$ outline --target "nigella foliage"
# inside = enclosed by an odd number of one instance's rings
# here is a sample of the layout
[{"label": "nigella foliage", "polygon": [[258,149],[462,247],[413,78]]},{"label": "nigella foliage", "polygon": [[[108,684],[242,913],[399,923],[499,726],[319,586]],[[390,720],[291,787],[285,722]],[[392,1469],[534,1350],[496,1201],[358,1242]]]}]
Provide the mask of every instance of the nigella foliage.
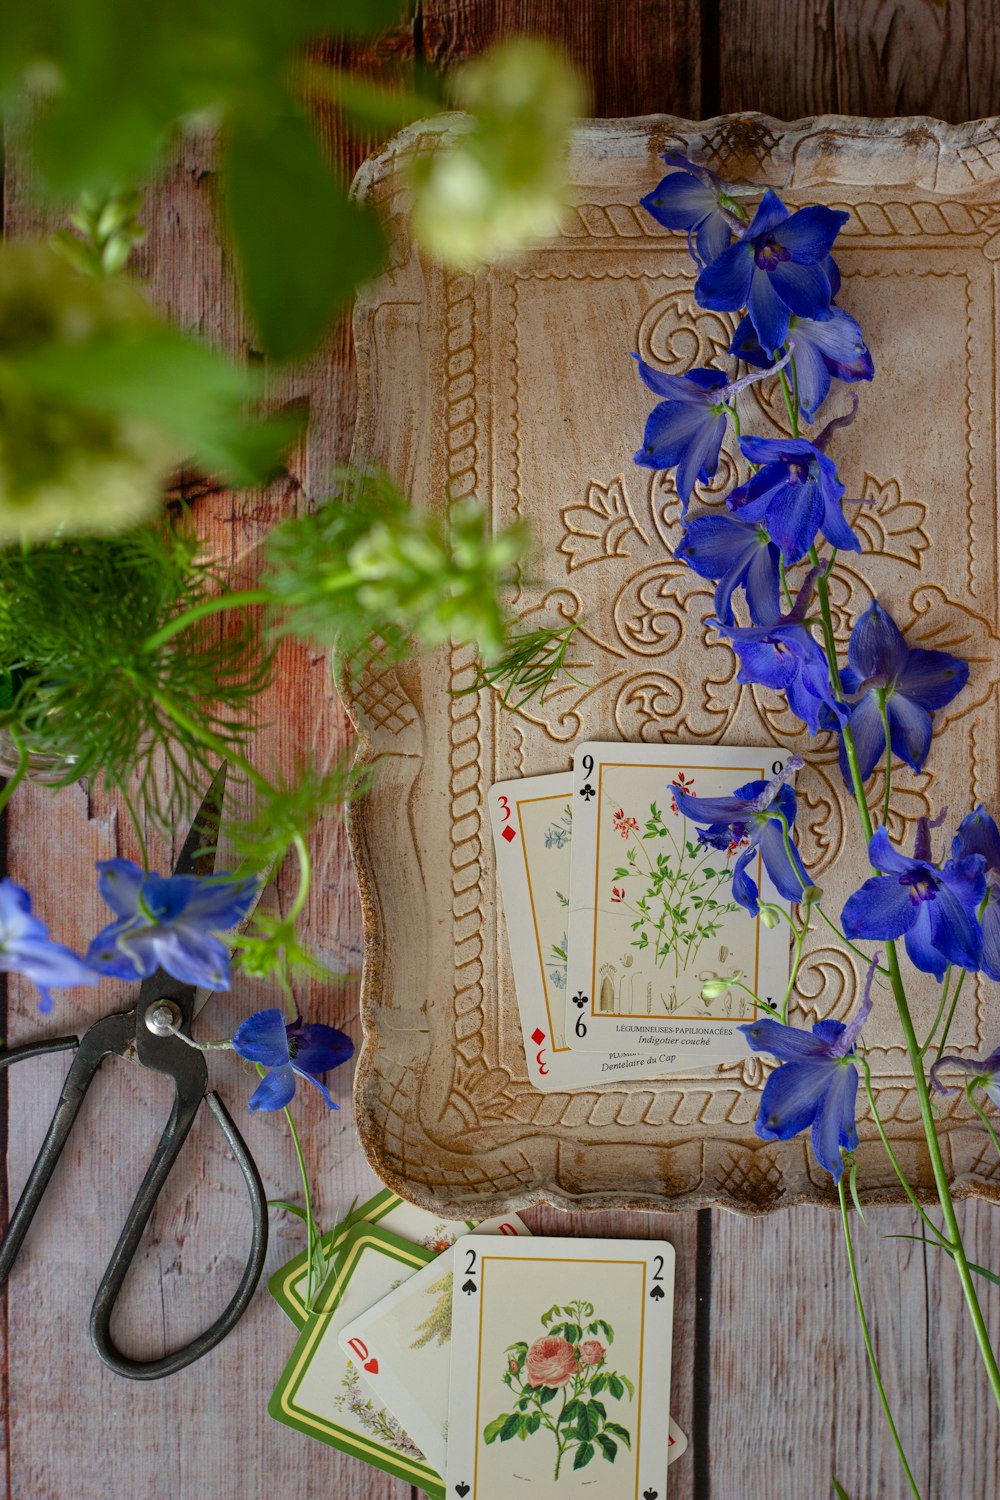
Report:
[{"label": "nigella foliage", "polygon": [[[250,615],[220,628],[209,620],[149,650],[149,641],[171,619],[217,592],[218,581],[189,525],[166,516],[116,537],[80,537],[22,549],[0,548],[0,595],[17,604],[0,611],[0,660],[7,664],[0,724],[16,726],[34,754],[52,760],[52,780],[69,782],[86,775],[109,787],[124,788],[137,771],[141,803],[166,824],[178,820],[203,791],[219,757],[205,745],[204,730],[227,746],[242,748],[254,731],[251,706],[270,678],[272,656]],[[157,767],[163,756],[171,773],[164,793]]]}]

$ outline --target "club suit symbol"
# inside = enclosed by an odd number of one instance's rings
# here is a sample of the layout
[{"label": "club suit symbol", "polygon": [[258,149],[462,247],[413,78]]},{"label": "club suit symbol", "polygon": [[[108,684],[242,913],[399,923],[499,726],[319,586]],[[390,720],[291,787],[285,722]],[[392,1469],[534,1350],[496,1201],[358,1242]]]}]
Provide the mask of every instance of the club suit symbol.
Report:
[{"label": "club suit symbol", "polygon": [[572,997],[572,1003],[579,1008],[585,1007],[589,1002],[589,997],[580,991]]},{"label": "club suit symbol", "polygon": [[580,794],[583,799],[588,801],[596,795],[595,790],[591,784],[587,782],[580,790]]}]

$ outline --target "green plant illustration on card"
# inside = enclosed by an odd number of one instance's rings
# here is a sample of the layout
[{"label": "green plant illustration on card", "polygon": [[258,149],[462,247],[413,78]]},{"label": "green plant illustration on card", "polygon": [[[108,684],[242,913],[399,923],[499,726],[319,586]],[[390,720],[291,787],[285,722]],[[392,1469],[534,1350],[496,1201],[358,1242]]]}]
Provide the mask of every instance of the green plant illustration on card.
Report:
[{"label": "green plant illustration on card", "polygon": [[558,1481],[564,1461],[572,1457],[572,1471],[583,1470],[599,1453],[606,1462],[614,1463],[622,1446],[631,1450],[631,1432],[608,1413],[608,1400],[618,1403],[635,1400],[635,1386],[630,1377],[609,1367],[608,1350],[615,1337],[609,1321],[595,1316],[595,1305],[582,1299],[565,1305],[554,1305],[539,1319],[546,1332],[531,1343],[520,1340],[506,1347],[507,1368],[502,1377],[514,1397],[513,1410],[496,1415],[482,1430],[485,1443],[532,1440],[539,1432],[547,1432],[556,1445],[553,1478]]},{"label": "green plant illustration on card", "polygon": [[[560,943],[552,943],[545,966],[549,981],[557,989],[565,990],[567,969],[568,933],[564,930]],[[572,829],[572,805],[567,803],[558,816],[551,821],[544,835],[545,849],[563,850],[570,841]],[[557,889],[556,895],[561,907],[569,908],[569,897]]]},{"label": "green plant illustration on card", "polygon": [[[612,813],[612,830],[627,843],[623,864],[613,869],[611,901],[633,914],[631,947],[649,951],[659,969],[671,961],[675,979],[695,962],[704,943],[719,936],[723,917],[740,909],[730,900],[732,872],[727,861],[740,845],[727,836],[725,845],[690,838],[688,824],[673,803],[671,811],[675,823],[665,818],[656,802],[652,802],[643,826],[621,806]],[[680,775],[679,781],[684,791],[693,792],[693,779]]]}]

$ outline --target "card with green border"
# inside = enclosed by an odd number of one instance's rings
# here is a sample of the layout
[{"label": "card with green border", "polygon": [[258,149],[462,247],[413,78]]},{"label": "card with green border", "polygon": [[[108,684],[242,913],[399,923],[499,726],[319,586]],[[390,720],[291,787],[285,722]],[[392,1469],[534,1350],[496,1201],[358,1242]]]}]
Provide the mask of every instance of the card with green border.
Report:
[{"label": "card with green border", "polygon": [[[412,1204],[386,1188],[365,1203],[352,1209],[341,1222],[322,1236],[323,1251],[327,1261],[333,1261],[351,1229],[361,1223],[378,1224],[412,1243],[422,1245],[434,1254],[439,1254],[451,1246],[458,1237],[467,1232],[524,1235],[529,1232],[517,1215],[483,1221],[446,1221]],[[271,1294],[298,1328],[302,1327],[308,1315],[306,1303],[307,1269],[307,1253],[303,1251],[272,1274],[268,1283]]]},{"label": "card with green border", "polygon": [[339,1330],[433,1258],[432,1250],[410,1243],[379,1225],[357,1222],[350,1226],[337,1253],[337,1263],[317,1299],[318,1311],[305,1322],[290,1359],[268,1404],[269,1413],[277,1420],[421,1489],[436,1500],[444,1500],[444,1483],[394,1417],[371,1398],[359,1370],[338,1345]]}]

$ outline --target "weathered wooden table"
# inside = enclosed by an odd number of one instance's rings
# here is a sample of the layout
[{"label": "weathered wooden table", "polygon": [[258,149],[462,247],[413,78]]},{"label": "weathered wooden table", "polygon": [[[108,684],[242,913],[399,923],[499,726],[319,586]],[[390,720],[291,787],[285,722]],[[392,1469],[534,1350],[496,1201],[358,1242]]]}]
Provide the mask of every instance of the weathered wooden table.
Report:
[{"label": "weathered wooden table", "polygon": [[[264,1405],[292,1343],[290,1326],[263,1290],[235,1334],[210,1357],[163,1384],[130,1384],[107,1373],[90,1348],[85,1327],[95,1285],[169,1106],[169,1090],[119,1064],[99,1080],[0,1303],[6,1496],[18,1500],[172,1497],[176,1499],[405,1500],[408,1488],[271,1422]],[[956,121],[1000,112],[1000,45],[994,0],[437,0],[417,0],[413,21],[345,60],[368,77],[404,76],[416,57],[441,67],[518,28],[561,40],[592,77],[594,114],[608,116],[664,111],[694,117],[755,108],[785,119],[828,111],[874,115],[929,114]],[[901,1498],[904,1490],[868,1376],[835,1218],[799,1209],[754,1222],[719,1213],[671,1217],[526,1215],[538,1232],[667,1234],[678,1248],[678,1281],[672,1409],[692,1443],[670,1475],[673,1500],[797,1500],[828,1494],[833,1471],[854,1500]],[[883,1238],[914,1229],[905,1212],[874,1212],[859,1230],[861,1271],[888,1384],[925,1500],[988,1500],[1000,1492],[1000,1436],[949,1265],[919,1242]],[[249,1222],[238,1174],[209,1123],[198,1127],[153,1224],[118,1320],[125,1348],[148,1355],[187,1338],[223,1305],[240,1271]],[[55,797],[27,787],[14,800],[4,832],[6,865],[64,940],[82,944],[101,922],[91,860],[136,853],[125,821],[109,798],[77,786]],[[212,221],[211,149],[188,149],[147,200],[144,263],[158,297],[183,321],[241,352],[251,348]],[[286,392],[311,401],[311,432],[286,481],[265,495],[201,497],[201,525],[236,579],[251,569],[257,540],[277,515],[322,494],[328,467],[348,454],[354,405],[349,334],[344,327]],[[301,748],[335,754],[347,735],[322,654],[287,648],[259,752],[291,766]],[[352,1127],[348,1071],[332,1083],[344,1110],[329,1117],[317,1098],[297,1102],[323,1216],[328,1222],[373,1184]],[[335,968],[358,970],[361,922],[342,827],[332,820],[320,831],[311,937]],[[57,1056],[0,1076],[10,1195],[18,1193],[61,1083],[66,1060]],[[295,1160],[281,1120],[257,1116],[245,1126],[271,1196],[295,1192]],[[309,1014],[357,1032],[355,982],[315,990]],[[39,1032],[33,989],[13,980],[7,996],[7,1033],[12,1042]],[[994,1213],[972,1205],[961,1211],[971,1259],[993,1264]],[[4,198],[8,233],[25,234],[38,226],[24,179],[11,169]],[[332,114],[322,121],[329,148],[348,173],[377,142],[352,138]],[[299,1224],[279,1215],[273,1221],[269,1270],[300,1248]],[[96,1002],[84,991],[56,1006],[51,1033],[87,1023]],[[250,1082],[232,1057],[212,1072],[234,1111],[240,1108]],[[202,1025],[225,1034],[247,1005],[240,995],[214,1002]],[[987,1299],[994,1338],[1000,1335],[996,1298]]]}]

